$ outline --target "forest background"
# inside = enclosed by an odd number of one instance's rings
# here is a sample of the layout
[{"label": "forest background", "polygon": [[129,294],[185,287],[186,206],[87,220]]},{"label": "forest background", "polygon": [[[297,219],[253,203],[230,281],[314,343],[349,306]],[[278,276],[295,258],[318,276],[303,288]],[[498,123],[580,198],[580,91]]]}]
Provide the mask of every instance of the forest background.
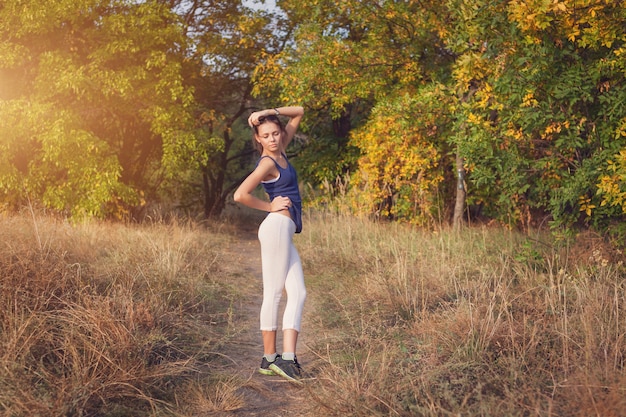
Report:
[{"label": "forest background", "polygon": [[307,109],[302,131],[290,155],[298,166],[309,205],[341,201],[335,206],[350,213],[410,222],[421,225],[454,223],[484,219],[525,227],[548,224],[561,231],[577,226],[593,227],[620,241],[625,236],[626,190],[626,2],[607,0],[518,0],[376,1],[280,0],[270,7],[261,2],[178,0],[57,0],[51,1],[7,0],[0,2],[0,202],[5,210],[17,209],[27,203],[73,217],[142,218],[156,210],[200,217],[220,216],[233,190],[252,167],[255,158],[245,120],[253,109],[298,103]]},{"label": "forest background", "polygon": [[[16,416],[199,416],[216,415],[361,416],[625,416],[626,390],[624,243],[626,239],[626,2],[605,0],[279,1],[272,3],[226,0],[0,0],[0,414]],[[258,108],[302,104],[307,112],[289,156],[298,169],[306,205],[304,232],[296,238],[307,280],[306,328],[297,352],[307,374],[303,389],[255,374],[260,344],[256,330],[260,259],[254,231],[262,213],[229,207],[232,192],[255,164],[247,115]]]}]

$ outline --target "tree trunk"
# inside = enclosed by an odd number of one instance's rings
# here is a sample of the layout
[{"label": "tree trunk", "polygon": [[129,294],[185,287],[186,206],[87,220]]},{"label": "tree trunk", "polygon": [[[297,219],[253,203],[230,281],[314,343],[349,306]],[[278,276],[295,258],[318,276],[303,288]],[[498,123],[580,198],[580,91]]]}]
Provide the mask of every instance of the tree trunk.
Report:
[{"label": "tree trunk", "polygon": [[457,151],[456,158],[457,180],[456,195],[456,199],[453,218],[453,227],[456,231],[462,226],[464,209],[465,207],[466,194],[465,181],[465,177],[464,160]]},{"label": "tree trunk", "polygon": [[241,109],[232,120],[223,130],[222,134],[224,142],[224,149],[214,156],[214,163],[209,166],[203,168],[204,213],[205,218],[218,218],[222,213],[225,207],[227,194],[223,193],[224,185],[229,162],[228,154],[233,143],[233,139],[229,133],[233,122],[242,113]]},{"label": "tree trunk", "polygon": [[205,169],[202,176],[203,177],[204,209],[204,218],[216,218],[220,216],[225,206],[225,198],[222,194],[223,174],[219,171],[217,176],[210,175],[206,168]]}]

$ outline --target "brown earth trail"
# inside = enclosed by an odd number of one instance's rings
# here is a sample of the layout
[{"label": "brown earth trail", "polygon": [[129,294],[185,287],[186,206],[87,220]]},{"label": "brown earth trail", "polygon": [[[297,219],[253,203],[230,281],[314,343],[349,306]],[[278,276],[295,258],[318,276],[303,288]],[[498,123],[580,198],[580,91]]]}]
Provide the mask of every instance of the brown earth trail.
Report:
[{"label": "brown earth trail", "polygon": [[[255,231],[240,230],[228,247],[224,248],[222,263],[227,270],[231,285],[237,288],[239,295],[233,306],[233,334],[219,351],[224,354],[223,368],[217,370],[220,374],[237,376],[241,384],[234,394],[239,400],[239,405],[231,411],[213,412],[205,416],[254,416],[299,417],[319,415],[316,411],[305,382],[303,387],[276,376],[265,376],[257,372],[262,356],[263,348],[259,326],[259,313],[262,300],[262,288],[260,247]],[[306,305],[305,307],[304,328],[298,340],[298,359],[305,371],[313,355],[307,348],[307,340],[314,336],[306,333]],[[282,336],[279,330],[277,345],[278,351],[282,350]],[[284,294],[281,307],[281,313],[287,296]]]}]

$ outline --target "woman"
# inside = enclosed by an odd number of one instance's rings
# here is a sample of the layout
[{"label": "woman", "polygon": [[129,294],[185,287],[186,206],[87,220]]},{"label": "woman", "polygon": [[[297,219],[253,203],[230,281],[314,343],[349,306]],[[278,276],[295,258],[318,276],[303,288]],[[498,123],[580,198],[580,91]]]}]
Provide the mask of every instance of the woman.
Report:
[{"label": "woman", "polygon": [[[254,143],[261,155],[254,170],[242,183],[234,194],[234,200],[251,208],[268,212],[267,216],[259,227],[258,235],[261,246],[263,286],[263,300],[260,315],[260,325],[264,348],[264,353],[259,370],[262,374],[270,375],[277,374],[291,381],[298,382],[301,376],[301,369],[296,357],[296,344],[301,325],[301,320],[306,291],[300,258],[292,240],[294,233],[299,233],[302,227],[301,214],[301,200],[299,192],[296,172],[287,159],[285,150],[294,137],[304,112],[301,106],[291,106],[258,111],[251,114],[247,121],[254,131]],[[277,355],[276,342],[278,323],[278,311],[283,289],[287,292],[287,301],[283,317],[283,355]],[[270,202],[255,197],[251,194],[261,183],[269,196]],[[284,128],[279,115],[290,117]]]}]

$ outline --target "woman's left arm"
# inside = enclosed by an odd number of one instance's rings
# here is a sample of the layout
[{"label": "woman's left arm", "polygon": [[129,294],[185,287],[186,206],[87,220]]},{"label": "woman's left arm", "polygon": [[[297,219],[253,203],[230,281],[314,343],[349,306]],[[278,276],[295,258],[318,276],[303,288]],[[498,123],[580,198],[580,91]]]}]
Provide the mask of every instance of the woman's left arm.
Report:
[{"label": "woman's left arm", "polygon": [[304,113],[303,107],[299,106],[291,106],[287,107],[282,107],[275,109],[279,114],[290,117],[289,121],[285,127],[286,135],[284,142],[284,146],[285,148],[290,144],[294,137]]}]

